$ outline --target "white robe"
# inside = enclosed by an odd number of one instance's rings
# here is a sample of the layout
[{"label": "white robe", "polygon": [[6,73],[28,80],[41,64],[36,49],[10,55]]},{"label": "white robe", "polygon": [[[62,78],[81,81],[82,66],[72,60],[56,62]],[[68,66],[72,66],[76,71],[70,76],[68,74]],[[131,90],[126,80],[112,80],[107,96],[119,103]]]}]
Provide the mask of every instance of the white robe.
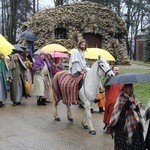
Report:
[{"label": "white robe", "polygon": [[85,59],[84,54],[81,50],[75,49],[74,49],[71,55],[69,63],[69,73],[73,75],[75,75],[82,71],[86,72],[90,69],[88,68],[87,68]]}]

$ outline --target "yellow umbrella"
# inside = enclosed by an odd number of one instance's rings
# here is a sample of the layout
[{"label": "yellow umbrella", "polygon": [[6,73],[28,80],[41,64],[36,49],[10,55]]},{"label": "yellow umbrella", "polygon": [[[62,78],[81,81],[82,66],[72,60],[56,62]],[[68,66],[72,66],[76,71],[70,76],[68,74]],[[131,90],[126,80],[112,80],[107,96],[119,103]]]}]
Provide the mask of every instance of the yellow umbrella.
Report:
[{"label": "yellow umbrella", "polygon": [[0,53],[4,54],[6,56],[12,53],[12,50],[15,49],[13,45],[6,40],[3,36],[3,35],[0,34]]},{"label": "yellow umbrella", "polygon": [[115,61],[114,57],[107,51],[103,49],[97,48],[86,48],[88,49],[84,52],[85,58],[92,59],[97,59],[99,55],[104,57],[107,61]]},{"label": "yellow umbrella", "polygon": [[[87,49],[84,53],[85,58],[90,59],[97,59],[99,55],[104,57],[107,61],[115,61],[114,57],[107,51],[103,49],[97,48],[87,48]],[[73,50],[70,50],[69,53],[71,54]]]},{"label": "yellow umbrella", "polygon": [[53,51],[64,52],[68,52],[68,50],[63,46],[59,44],[49,44],[45,46],[41,49],[46,53],[48,53]]}]

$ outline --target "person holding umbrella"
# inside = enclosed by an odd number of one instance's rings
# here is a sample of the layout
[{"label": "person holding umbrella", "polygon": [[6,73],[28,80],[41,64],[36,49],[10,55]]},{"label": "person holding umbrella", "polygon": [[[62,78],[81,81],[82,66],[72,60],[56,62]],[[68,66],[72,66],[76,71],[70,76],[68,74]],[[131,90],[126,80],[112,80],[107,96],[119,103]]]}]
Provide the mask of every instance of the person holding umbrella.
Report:
[{"label": "person holding umbrella", "polygon": [[108,127],[110,130],[113,138],[113,132],[114,134],[114,149],[117,150],[145,150],[145,146],[143,132],[142,118],[140,112],[140,106],[141,104],[134,94],[133,91],[133,84],[124,84],[120,93],[114,106],[114,107],[110,121],[110,125]]}]

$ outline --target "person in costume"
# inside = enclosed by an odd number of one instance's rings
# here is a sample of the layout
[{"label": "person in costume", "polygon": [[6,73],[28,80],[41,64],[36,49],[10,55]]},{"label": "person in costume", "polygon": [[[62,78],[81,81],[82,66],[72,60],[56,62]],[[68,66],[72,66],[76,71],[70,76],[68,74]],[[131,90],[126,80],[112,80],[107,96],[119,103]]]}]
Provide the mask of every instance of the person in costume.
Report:
[{"label": "person in costume", "polygon": [[32,85],[33,81],[32,82],[33,78],[33,71],[32,70],[33,62],[32,58],[28,49],[24,50],[25,51],[21,54],[21,58],[22,60],[25,64],[27,69],[26,70],[26,79],[25,83],[27,96],[30,97],[31,97],[32,91],[32,87],[31,89]]},{"label": "person in costume", "polygon": [[[87,67],[86,62],[84,55],[85,50],[86,52],[87,46],[87,42],[83,39],[81,40],[79,40],[77,46],[77,48],[73,50],[73,52],[71,54],[69,64],[69,73],[73,75],[74,76],[78,76],[87,72],[90,68]],[[83,102],[81,101],[79,101],[79,107],[84,108],[83,106]],[[80,85],[79,86],[80,88]]]},{"label": "person in costume", "polygon": [[141,104],[134,94],[133,91],[133,84],[124,84],[120,93],[114,106],[114,107],[108,128],[110,129],[112,136],[114,136],[114,146],[114,150],[145,150],[145,145],[144,141],[142,119],[140,111],[140,106]]},{"label": "person in costume", "polygon": [[33,65],[34,77],[32,89],[32,94],[37,97],[37,105],[46,105],[47,99],[50,99],[51,87],[51,80],[50,75],[51,77],[50,72],[53,76],[54,72],[54,71],[52,67],[52,66],[48,60],[45,54],[44,53],[40,53],[38,57],[34,63]]},{"label": "person in costume", "polygon": [[[105,85],[107,82],[109,80],[106,80],[105,84],[104,84],[105,90],[105,97],[106,101],[105,106],[105,110],[104,115],[103,122],[105,125],[103,129],[105,130],[105,128],[107,133],[108,133],[107,126],[109,125],[110,119],[113,109],[114,106],[118,96],[119,96],[121,89],[122,91],[122,86],[124,86],[120,84],[116,85],[112,85],[106,86]],[[115,75],[119,75],[119,67],[117,66],[113,66],[112,69]]]},{"label": "person in costume", "polygon": [[13,106],[19,105],[21,104],[22,96],[25,96],[27,98],[24,82],[26,77],[25,74],[26,70],[26,66],[25,65],[21,59],[19,53],[18,55],[17,53],[12,55],[12,59],[9,65],[10,75],[9,80],[11,81],[10,84],[10,93],[11,101],[13,102]]},{"label": "person in costume", "polygon": [[8,72],[8,68],[6,60],[3,54],[4,53],[0,53],[0,107],[4,106],[4,102],[7,98],[7,89],[8,89],[7,87],[8,83],[7,85]]},{"label": "person in costume", "polygon": [[145,110],[145,114],[144,117],[147,124],[148,122],[148,127],[146,135],[145,140],[146,149],[150,150],[150,100],[149,100]]},{"label": "person in costume", "polygon": [[73,50],[73,52],[71,54],[69,64],[69,72],[70,74],[78,76],[82,73],[84,73],[88,71],[89,69],[86,64],[86,61],[84,55],[84,51],[86,51],[87,45],[86,41],[83,39],[81,41],[80,39],[77,45],[77,48]]}]

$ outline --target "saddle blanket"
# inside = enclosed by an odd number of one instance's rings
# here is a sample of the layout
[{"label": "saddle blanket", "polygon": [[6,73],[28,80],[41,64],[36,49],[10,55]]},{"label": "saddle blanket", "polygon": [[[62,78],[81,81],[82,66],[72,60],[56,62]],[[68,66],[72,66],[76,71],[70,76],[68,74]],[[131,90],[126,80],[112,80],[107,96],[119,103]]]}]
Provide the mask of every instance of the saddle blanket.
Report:
[{"label": "saddle blanket", "polygon": [[54,94],[54,99],[57,105],[60,100],[63,100],[63,103],[69,106],[72,105],[70,104],[77,105],[78,103],[78,94],[79,96],[78,89],[78,85],[80,81],[83,77],[83,75],[77,76],[72,76],[71,73],[70,75],[66,69],[65,71],[61,71],[56,74],[55,75],[52,81],[52,87]]}]

